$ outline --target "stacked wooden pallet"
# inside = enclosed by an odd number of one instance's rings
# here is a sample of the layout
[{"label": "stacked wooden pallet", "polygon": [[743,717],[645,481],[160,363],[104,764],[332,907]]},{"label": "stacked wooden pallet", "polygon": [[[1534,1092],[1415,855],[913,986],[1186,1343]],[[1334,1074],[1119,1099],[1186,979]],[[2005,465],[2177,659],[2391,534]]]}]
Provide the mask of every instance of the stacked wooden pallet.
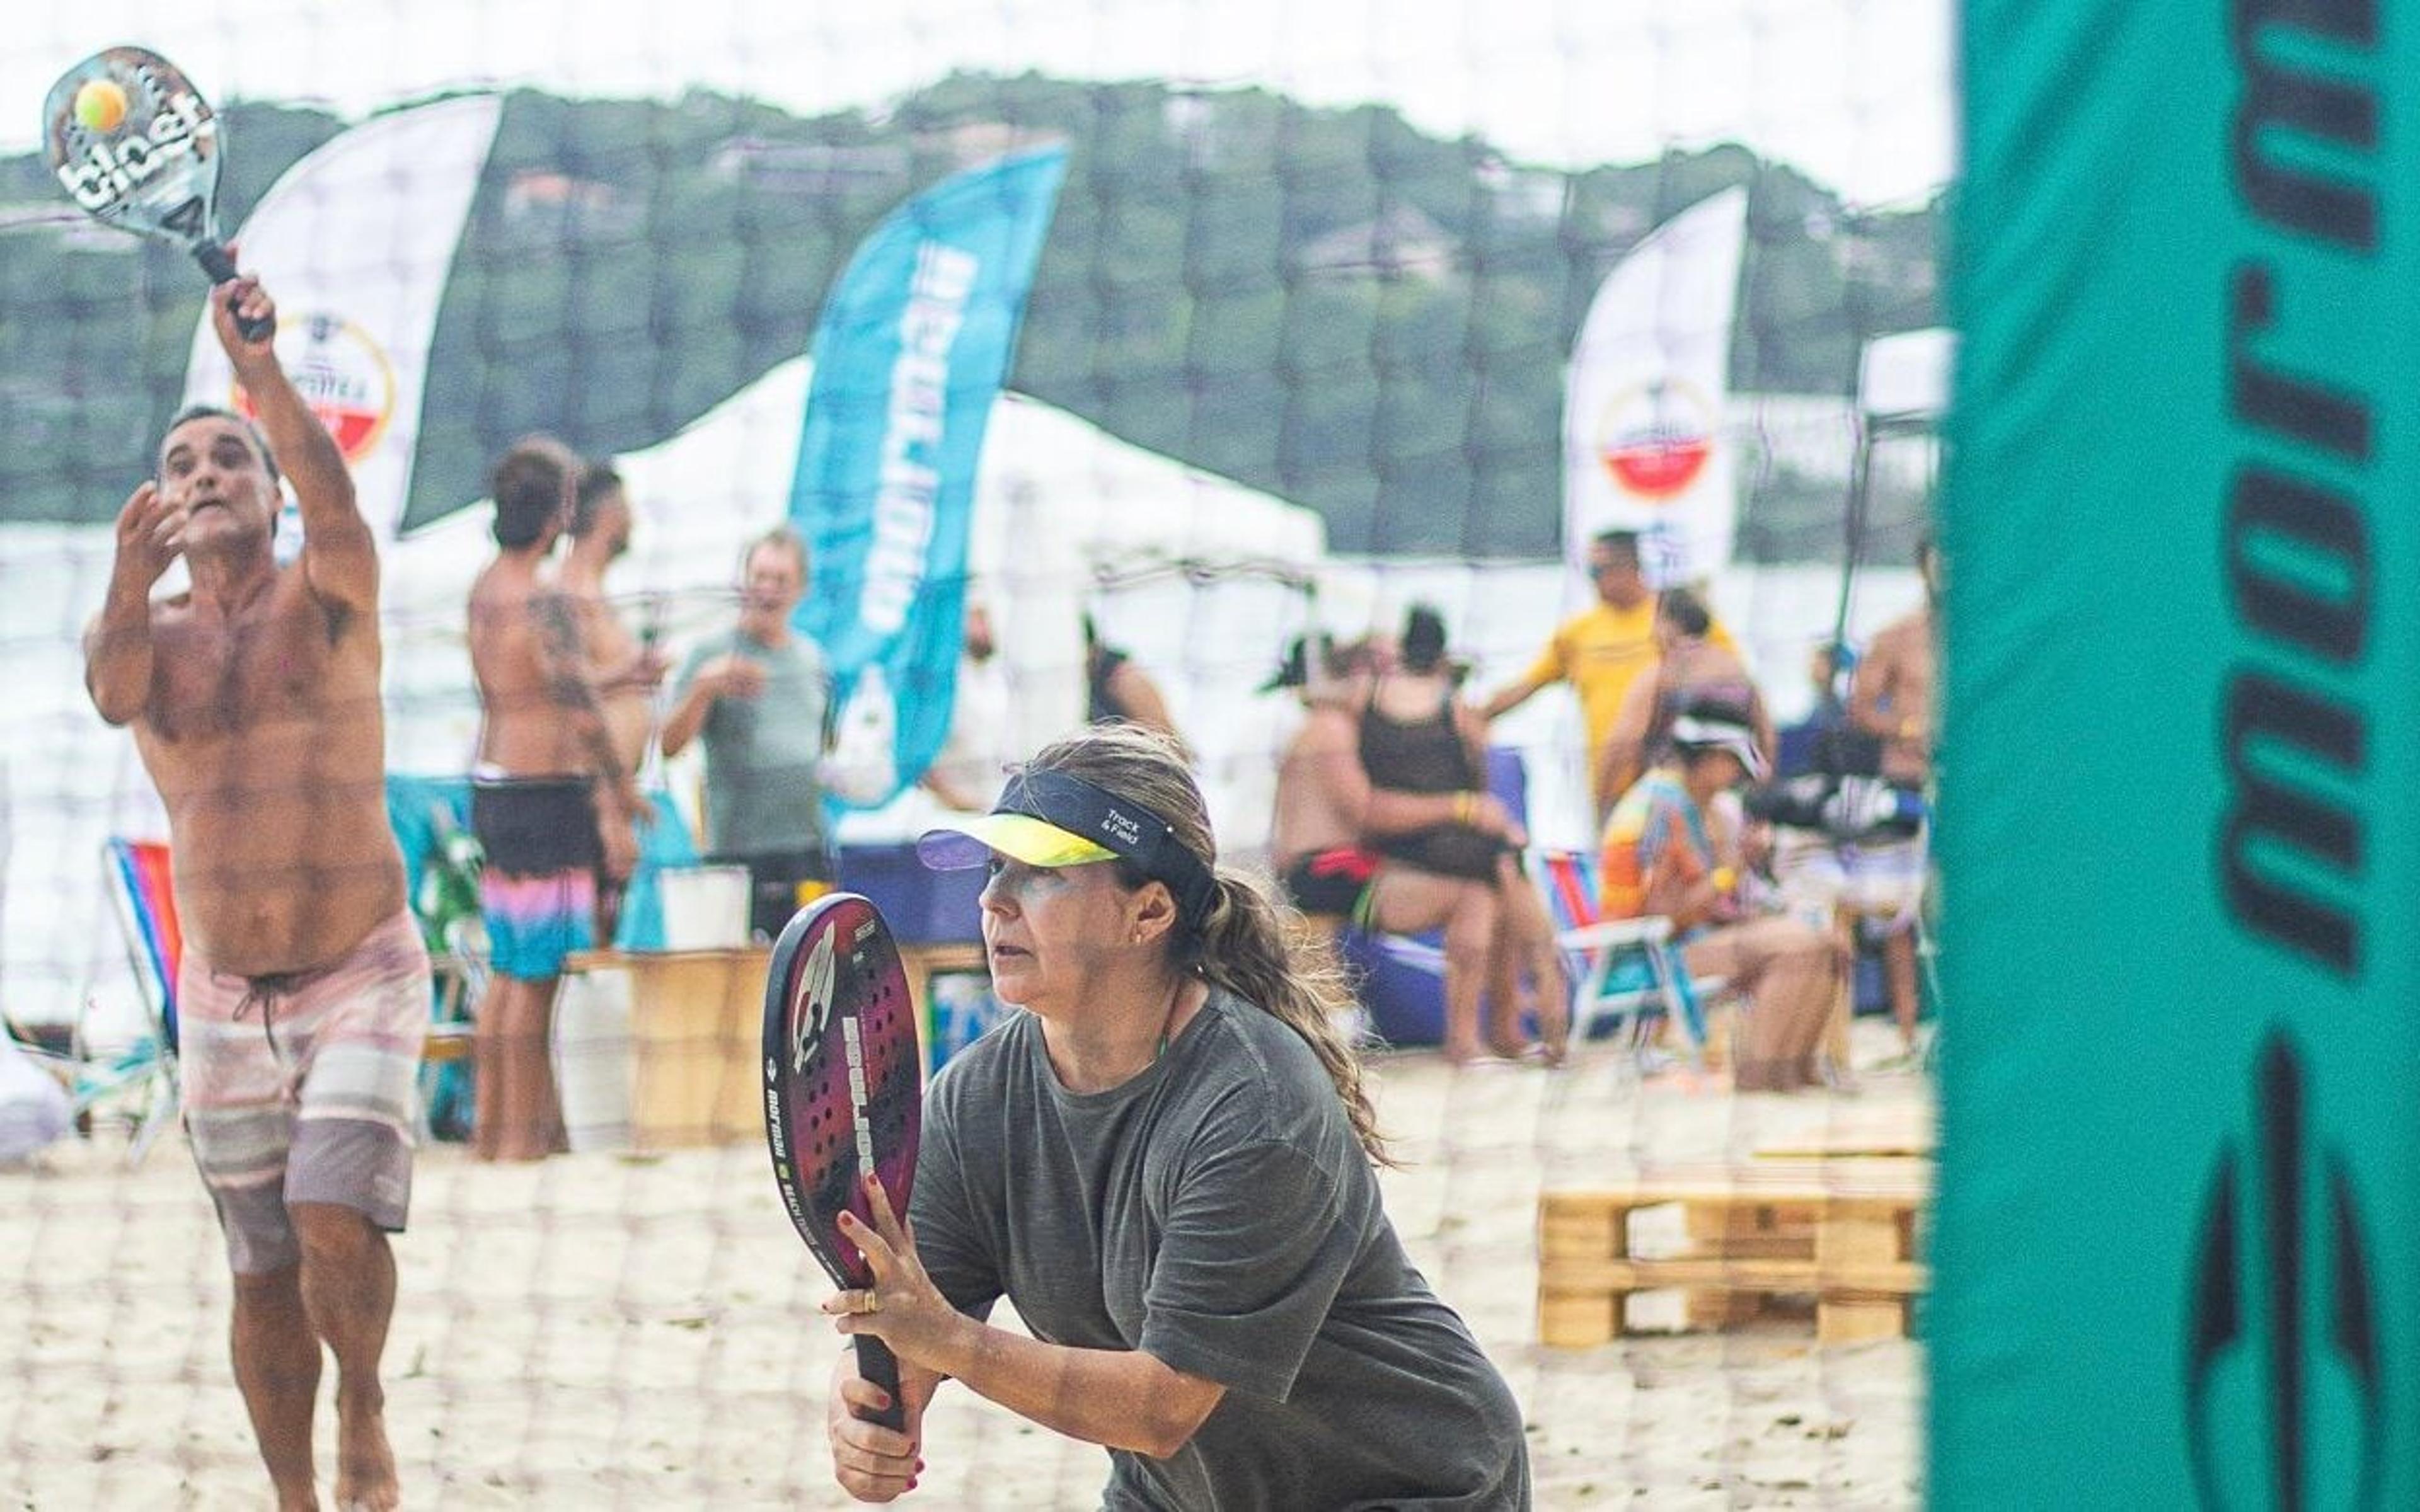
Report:
[{"label": "stacked wooden pallet", "polygon": [[[1931,1196],[1933,1168],[1928,1159],[1868,1158],[1812,1162],[1761,1159],[1732,1165],[1660,1168],[1587,1191],[1549,1191],[1541,1196],[1539,1323],[1544,1343],[1582,1348],[1606,1343],[1628,1329],[1626,1303],[1635,1293],[1676,1289],[1688,1294],[1688,1319],[1694,1326],[1719,1326],[1752,1316],[1766,1296],[1813,1294],[1819,1341],[1842,1342],[1905,1334],[1909,1301],[1926,1289],[1927,1271],[1917,1258],[1917,1218]],[[1649,1255],[1634,1250],[1632,1219],[1644,1211],[1678,1207],[1688,1241],[1679,1254]]]}]

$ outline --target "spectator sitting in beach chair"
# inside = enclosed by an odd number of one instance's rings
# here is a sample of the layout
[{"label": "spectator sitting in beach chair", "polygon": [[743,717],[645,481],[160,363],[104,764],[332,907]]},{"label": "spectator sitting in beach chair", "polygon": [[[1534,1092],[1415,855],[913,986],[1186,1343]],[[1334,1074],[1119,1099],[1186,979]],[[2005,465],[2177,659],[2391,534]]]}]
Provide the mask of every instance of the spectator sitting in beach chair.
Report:
[{"label": "spectator sitting in beach chair", "polygon": [[1835,952],[1827,934],[1786,917],[1750,917],[1741,903],[1742,826],[1720,812],[1715,799],[1765,770],[1763,753],[1751,728],[1725,705],[1691,704],[1671,722],[1671,756],[1637,780],[1615,807],[1602,836],[1601,881],[1605,918],[1665,917],[1683,944],[1683,964],[1693,979],[1722,978],[1749,1002],[1733,1035],[1734,1087],[1741,1090],[1793,1090],[1817,1081],[1816,1058],[1834,998]]}]

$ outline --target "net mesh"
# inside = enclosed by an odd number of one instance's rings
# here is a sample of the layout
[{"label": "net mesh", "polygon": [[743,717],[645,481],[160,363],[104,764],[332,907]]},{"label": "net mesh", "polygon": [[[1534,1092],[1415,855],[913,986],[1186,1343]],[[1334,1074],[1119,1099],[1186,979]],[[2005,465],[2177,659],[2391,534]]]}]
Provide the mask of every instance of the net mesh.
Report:
[{"label": "net mesh", "polygon": [[[93,225],[67,201],[31,132],[32,101],[72,61],[145,35],[219,104],[230,229],[303,157],[380,113],[444,94],[501,92],[504,107],[437,306],[410,480],[389,498],[383,613],[392,809],[409,830],[468,768],[477,724],[462,598],[485,551],[487,469],[519,437],[542,430],[622,469],[638,519],[608,590],[678,658],[731,619],[739,547],[784,515],[818,312],[866,233],[917,190],[1011,150],[1063,143],[1070,163],[992,437],[971,570],[1001,636],[1015,745],[1079,712],[1078,608],[1157,684],[1194,752],[1230,860],[1265,862],[1279,756],[1300,713],[1264,683],[1293,634],[1393,634],[1412,603],[1439,608],[1477,695],[1519,678],[1583,593],[1563,561],[1561,430],[1566,365],[1592,295],[1648,233],[1724,188],[1747,190],[1745,248],[1719,431],[1738,468],[1736,559],[1705,585],[1782,723],[1812,708],[1807,656],[1839,632],[1859,642],[1921,601],[1911,564],[1936,465],[1930,426],[1860,422],[1859,360],[1875,338],[1935,326],[1948,145],[1947,8],[1942,0],[1441,5],[1409,18],[1364,6],[920,5],[816,20],[758,7],[365,5],[304,16],[265,1],[81,23],[62,16],[10,29],[0,62],[24,116],[0,147],[0,656],[14,705],[0,730],[0,1011],[77,1096],[80,1126],[0,1178],[0,1493],[27,1507],[225,1504],[259,1494],[262,1471],[227,1364],[225,1250],[147,1048],[160,990],[105,842],[167,834],[132,741],[94,714],[79,640],[110,581],[114,519],[184,394],[205,286],[182,253]],[[530,1167],[477,1164],[459,1142],[463,1069],[435,1067],[386,1364],[387,1414],[409,1498],[448,1504],[837,1504],[821,1423],[835,1342],[814,1308],[827,1288],[781,1213],[758,1139],[752,1059],[725,1030],[666,1024],[650,993],[713,1013],[756,985],[729,963],[668,987],[635,973],[563,1006],[560,1060],[574,1153]],[[1805,1307],[1732,1327],[1556,1349],[1539,1341],[1540,1197],[1930,1112],[1924,1077],[1873,1075],[1863,1098],[1734,1099],[1714,1077],[1636,1078],[1626,1053],[1597,1045],[1565,1072],[1451,1072],[1420,1048],[1377,1057],[1380,1114],[1405,1164],[1385,1180],[1392,1218],[1433,1286],[1465,1316],[1524,1404],[1540,1504],[1893,1505],[1917,1498],[1921,1345],[1901,1337],[1816,1349]],[[1101,1454],[952,1390],[928,1422],[924,1502],[944,1505],[1093,1505],[1107,1471]],[[1497,720],[1491,738],[1521,758],[1535,838],[1584,850],[1594,831],[1577,705],[1558,687]],[[702,777],[693,755],[647,768],[691,822]],[[443,855],[414,896],[447,963]],[[1641,1220],[1640,1251],[1700,1242],[1668,1210]],[[1894,1049],[1885,1019],[1854,1027],[1861,1060]],[[1637,1320],[1679,1323],[1685,1304],[1660,1296]],[[336,1463],[334,1412],[321,1411],[322,1481]]]}]

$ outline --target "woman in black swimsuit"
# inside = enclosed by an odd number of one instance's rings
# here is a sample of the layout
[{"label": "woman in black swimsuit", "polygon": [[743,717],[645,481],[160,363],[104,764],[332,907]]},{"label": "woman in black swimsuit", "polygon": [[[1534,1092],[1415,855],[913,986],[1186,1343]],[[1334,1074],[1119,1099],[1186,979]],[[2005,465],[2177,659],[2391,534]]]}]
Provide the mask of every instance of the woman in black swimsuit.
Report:
[{"label": "woman in black swimsuit", "polygon": [[[1458,970],[1455,931],[1448,925],[1446,1054],[1459,1064],[1487,1054],[1512,1058],[1534,1053],[1555,1062],[1563,1055],[1568,1011],[1563,974],[1544,905],[1518,860],[1527,837],[1489,790],[1485,778],[1484,728],[1476,711],[1458,698],[1458,677],[1445,656],[1446,629],[1438,611],[1423,604],[1410,609],[1401,648],[1401,667],[1374,684],[1360,714],[1359,751],[1373,788],[1450,798],[1450,817],[1419,829],[1370,837],[1370,843],[1387,858],[1372,887],[1380,927],[1403,928],[1388,918],[1404,893],[1433,891],[1441,878],[1490,888],[1494,904],[1483,970],[1489,1023],[1483,1045],[1479,1031],[1480,983],[1466,980],[1467,952]],[[1529,1045],[1522,1023],[1534,1017],[1542,1042]]]}]

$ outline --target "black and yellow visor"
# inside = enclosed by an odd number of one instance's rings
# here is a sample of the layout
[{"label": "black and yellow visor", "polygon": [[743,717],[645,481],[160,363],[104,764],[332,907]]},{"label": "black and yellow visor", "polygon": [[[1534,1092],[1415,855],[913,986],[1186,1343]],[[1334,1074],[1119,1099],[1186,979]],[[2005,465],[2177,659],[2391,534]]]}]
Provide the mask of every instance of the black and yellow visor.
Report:
[{"label": "black and yellow visor", "polygon": [[1177,839],[1172,825],[1152,810],[1062,771],[1015,773],[990,814],[950,823],[923,833],[917,842],[918,856],[930,870],[954,871],[984,866],[995,852],[1032,867],[1058,868],[1120,858],[1133,862],[1146,876],[1168,885],[1186,920],[1198,922],[1207,912],[1214,886],[1209,869]]}]

